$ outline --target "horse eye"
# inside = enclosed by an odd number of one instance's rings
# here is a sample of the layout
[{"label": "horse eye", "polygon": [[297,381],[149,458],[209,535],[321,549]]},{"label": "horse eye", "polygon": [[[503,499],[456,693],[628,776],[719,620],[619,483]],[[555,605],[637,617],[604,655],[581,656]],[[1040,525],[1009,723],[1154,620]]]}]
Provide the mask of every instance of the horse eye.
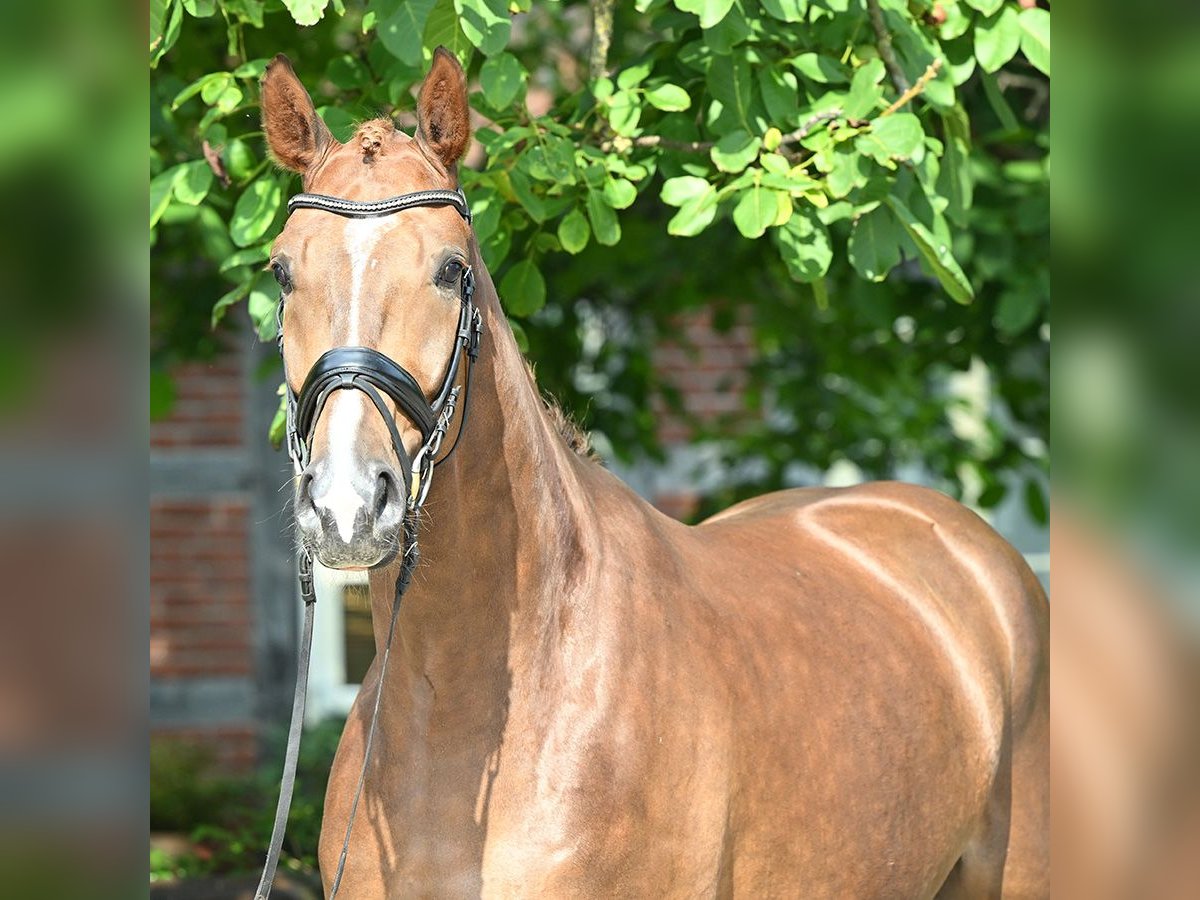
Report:
[{"label": "horse eye", "polygon": [[438,282],[446,286],[451,286],[459,283],[465,271],[465,266],[459,259],[451,259],[444,264],[437,277]]},{"label": "horse eye", "polygon": [[271,264],[271,269],[276,280],[281,287],[286,290],[290,288],[290,278],[286,269],[281,262],[276,261]]}]

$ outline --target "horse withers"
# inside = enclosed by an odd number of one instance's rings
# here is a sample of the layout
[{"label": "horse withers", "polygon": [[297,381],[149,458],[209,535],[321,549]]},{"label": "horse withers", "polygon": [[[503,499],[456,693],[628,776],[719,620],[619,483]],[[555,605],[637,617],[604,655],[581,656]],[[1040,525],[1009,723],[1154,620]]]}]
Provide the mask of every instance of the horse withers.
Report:
[{"label": "horse withers", "polygon": [[[348,719],[330,777],[319,852],[327,887],[337,866],[375,700],[381,700],[376,740],[350,839],[342,891],[348,897],[1048,897],[1048,610],[1043,592],[1018,553],[969,510],[933,491],[895,483],[780,492],[743,503],[693,528],[661,515],[577,447],[545,405],[515,342],[466,215],[448,203],[421,205],[381,217],[347,218],[326,208],[296,208],[273,246],[271,259],[286,293],[283,349],[291,390],[331,347],[367,348],[409,372],[430,403],[446,377],[464,307],[462,279],[471,272],[482,331],[460,446],[438,468],[423,511],[406,500],[412,462],[429,437],[392,395],[340,389],[330,394],[313,424],[297,483],[296,518],[303,545],[327,566],[369,568],[377,648],[394,657],[384,679],[377,658]],[[386,120],[366,121],[344,145],[328,131],[286,59],[277,57],[263,79],[263,121],[274,159],[302,175],[304,191],[353,202],[459,188],[456,171],[470,138],[466,77],[453,55],[439,49],[419,93],[417,134],[410,138]],[[390,642],[388,627],[404,529],[419,526],[421,555]]]}]

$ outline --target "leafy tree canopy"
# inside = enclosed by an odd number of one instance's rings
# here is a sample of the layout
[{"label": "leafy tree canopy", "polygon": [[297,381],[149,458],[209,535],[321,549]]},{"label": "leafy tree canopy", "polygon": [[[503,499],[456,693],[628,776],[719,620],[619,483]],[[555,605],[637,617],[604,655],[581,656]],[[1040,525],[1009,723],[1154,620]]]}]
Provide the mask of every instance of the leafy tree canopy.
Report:
[{"label": "leafy tree canopy", "polygon": [[[1048,140],[1049,12],[1027,0],[599,0],[373,0],[363,6],[335,0],[150,0],[152,99],[150,210],[156,364],[206,351],[229,309],[244,303],[261,338],[274,337],[274,281],[262,268],[295,182],[267,159],[258,118],[258,79],[276,51],[289,54],[333,133],[344,141],[360,120],[384,114],[411,126],[415,92],[435,46],[449,47],[469,70],[472,107],[492,123],[477,130],[483,161],[461,172],[481,246],[519,340],[538,366],[539,378],[614,455],[628,459],[657,454],[655,400],[678,407],[678,392],[655,373],[651,352],[690,310],[711,309],[718,326],[748,325],[758,350],[744,402],[753,414],[691,424],[697,438],[719,440],[729,460],[754,461],[719,501],[787,483],[797,462],[824,468],[843,458],[880,477],[916,460],[945,485],[989,505],[1001,499],[1012,474],[1045,465],[1048,424]],[[988,371],[984,434],[955,427],[962,399],[947,389],[948,377],[975,364]],[[1033,513],[1045,505],[1032,479],[1026,489]]]}]

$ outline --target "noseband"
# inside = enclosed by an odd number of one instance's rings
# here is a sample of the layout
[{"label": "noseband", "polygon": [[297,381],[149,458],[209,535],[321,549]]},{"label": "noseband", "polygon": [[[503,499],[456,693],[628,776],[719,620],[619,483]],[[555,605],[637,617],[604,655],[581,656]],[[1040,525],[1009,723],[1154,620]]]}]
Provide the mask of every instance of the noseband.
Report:
[{"label": "noseband", "polygon": [[[360,346],[338,346],[323,353],[311,367],[298,393],[293,391],[285,372],[287,448],[297,476],[308,466],[316,424],[330,396],[338,390],[361,390],[371,400],[388,429],[404,482],[407,512],[404,519],[400,569],[396,584],[387,641],[380,662],[380,672],[361,770],[329,899],[336,897],[345,866],[352,829],[368,767],[401,599],[407,588],[418,557],[417,516],[428,494],[434,469],[454,452],[467,424],[471,377],[482,337],[482,318],[474,303],[474,273],[468,265],[460,282],[460,311],[455,337],[442,381],[431,403],[415,377],[404,367],[376,349]],[[262,876],[255,895],[256,900],[268,899],[277,867],[293,791],[305,705],[315,600],[311,552],[306,548],[299,553],[300,590],[305,610],[296,684],[283,775],[273,831]],[[371,203],[318,194],[300,193],[288,199],[289,213],[299,209],[319,210],[348,218],[372,218],[392,215],[412,208],[452,206],[470,226],[472,216],[461,189],[418,191]],[[421,432],[422,444],[410,460],[386,397]],[[454,442],[445,454],[437,456],[454,416],[461,389],[463,414]],[[285,297],[281,292],[277,313],[279,350],[283,351],[283,312]],[[469,359],[463,384],[456,384],[463,354]]]}]

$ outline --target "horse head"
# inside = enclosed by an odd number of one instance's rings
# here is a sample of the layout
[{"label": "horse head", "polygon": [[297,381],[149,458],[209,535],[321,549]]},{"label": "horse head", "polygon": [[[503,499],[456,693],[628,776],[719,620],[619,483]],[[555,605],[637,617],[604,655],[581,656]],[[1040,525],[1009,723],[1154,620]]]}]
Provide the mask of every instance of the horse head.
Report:
[{"label": "horse head", "polygon": [[[273,245],[269,265],[281,287],[282,352],[293,409],[289,429],[298,440],[295,513],[301,541],[323,565],[341,568],[373,567],[391,560],[399,548],[406,517],[415,516],[423,464],[430,465],[431,424],[452,416],[457,390],[450,397],[461,351],[474,352],[463,338],[463,322],[470,326],[471,263],[476,253],[465,200],[459,202],[457,166],[471,139],[465,73],[453,55],[439,47],[418,96],[418,128],[412,138],[384,118],[363,123],[347,144],[331,135],[285,56],[276,57],[265,73],[262,88],[263,124],[270,150],[279,164],[301,174],[304,194],[291,199],[291,215]],[[403,195],[423,201],[382,213],[368,204]]]}]

